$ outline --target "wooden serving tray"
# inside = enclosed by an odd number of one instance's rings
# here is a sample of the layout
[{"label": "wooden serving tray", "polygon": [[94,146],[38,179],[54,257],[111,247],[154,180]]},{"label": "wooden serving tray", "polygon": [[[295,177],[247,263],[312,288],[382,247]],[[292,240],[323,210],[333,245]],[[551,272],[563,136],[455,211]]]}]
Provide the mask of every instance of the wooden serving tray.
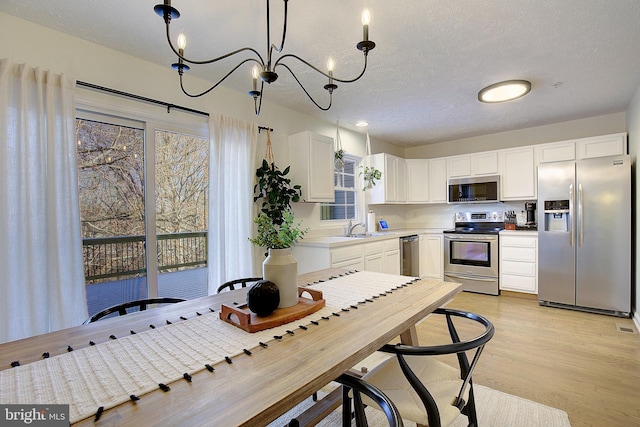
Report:
[{"label": "wooden serving tray", "polygon": [[[246,304],[233,307],[224,304],[221,306],[220,319],[244,330],[251,333],[271,328],[292,322],[315,312],[324,307],[326,302],[322,297],[322,291],[299,287],[298,292],[299,297],[297,305],[285,308],[278,308],[274,312],[267,316],[261,317],[250,311]],[[309,294],[312,299],[302,296],[304,293]]]}]

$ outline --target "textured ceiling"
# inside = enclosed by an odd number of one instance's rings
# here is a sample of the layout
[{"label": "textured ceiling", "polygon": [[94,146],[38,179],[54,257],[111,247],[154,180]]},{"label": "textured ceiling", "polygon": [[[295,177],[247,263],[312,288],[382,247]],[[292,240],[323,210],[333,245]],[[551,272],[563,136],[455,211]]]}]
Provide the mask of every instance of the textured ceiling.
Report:
[{"label": "textured ceiling", "polygon": [[[403,146],[420,145],[624,111],[640,82],[640,1],[634,0],[324,0],[290,0],[286,53],[295,53],[322,68],[330,55],[336,62],[335,76],[353,77],[359,70],[363,56],[354,47],[362,37],[360,13],[365,6],[371,10],[370,38],[378,45],[369,55],[369,70],[357,83],[338,85],[332,109],[325,113],[312,105],[285,70],[265,92],[269,100],[329,121],[351,127],[357,120],[367,120],[372,137]],[[0,0],[0,11],[166,66],[176,61],[164,38],[164,24],[152,9],[161,0]],[[188,38],[187,53],[194,58],[213,57],[247,45],[265,55],[265,1],[252,0],[173,0],[183,16],[171,24],[174,35],[183,30]],[[533,88],[529,95],[513,102],[489,105],[477,102],[477,92],[485,86],[506,79],[529,79]],[[321,88],[327,81],[300,68],[293,70],[323,105],[327,95]],[[233,60],[220,67],[192,68],[191,74],[213,81],[237,63]],[[282,1],[271,2],[272,43],[280,43]],[[225,84],[244,93],[249,89],[249,64]]]}]

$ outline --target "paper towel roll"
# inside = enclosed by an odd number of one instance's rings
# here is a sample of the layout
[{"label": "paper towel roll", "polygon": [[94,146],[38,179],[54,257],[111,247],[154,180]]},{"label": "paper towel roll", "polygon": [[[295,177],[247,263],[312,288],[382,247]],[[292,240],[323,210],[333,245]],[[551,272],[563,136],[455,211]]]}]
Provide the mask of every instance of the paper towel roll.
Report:
[{"label": "paper towel roll", "polygon": [[376,231],[376,224],[375,213],[371,211],[367,214],[367,231],[371,233]]}]

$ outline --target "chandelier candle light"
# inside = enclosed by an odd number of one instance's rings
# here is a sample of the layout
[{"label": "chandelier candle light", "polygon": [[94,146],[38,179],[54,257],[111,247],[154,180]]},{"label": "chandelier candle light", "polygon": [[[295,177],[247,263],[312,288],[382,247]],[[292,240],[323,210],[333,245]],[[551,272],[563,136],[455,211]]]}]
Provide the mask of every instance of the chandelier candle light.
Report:
[{"label": "chandelier candle light", "polygon": [[[307,96],[319,109],[326,111],[331,108],[333,91],[339,86],[334,82],[351,83],[360,79],[366,72],[368,53],[376,47],[374,42],[369,40],[369,29],[370,15],[367,9],[362,12],[363,40],[356,44],[356,48],[364,53],[364,64],[362,70],[355,78],[343,79],[334,76],[335,63],[330,57],[327,63],[327,73],[294,54],[283,54],[273,63],[273,57],[274,49],[278,54],[283,51],[286,37],[288,8],[288,0],[283,0],[284,6],[284,20],[280,47],[273,45],[270,40],[270,23],[269,6],[270,0],[266,0],[266,12],[267,42],[266,61],[257,50],[249,47],[244,47],[209,60],[198,60],[190,59],[185,56],[186,40],[185,34],[180,34],[177,40],[177,50],[172,41],[170,34],[170,24],[172,19],[180,18],[180,12],[171,5],[171,0],[164,0],[164,4],[159,4],[154,7],[155,12],[165,20],[167,40],[171,49],[178,57],[178,62],[171,65],[178,71],[182,91],[189,97],[199,97],[208,93],[217,87],[235,71],[247,62],[255,62],[252,72],[252,90],[247,93],[254,98],[255,115],[260,115],[265,83],[271,84],[278,79],[277,68],[282,67],[290,73]],[[199,93],[190,93],[185,89],[183,81],[183,73],[191,68],[186,63],[197,65],[210,64],[244,52],[250,56],[244,59],[219,80],[209,88]],[[307,66],[328,79],[328,84],[323,85],[329,94],[329,101],[326,107],[320,105],[311,95],[291,69],[284,61],[288,59],[297,61]],[[258,77],[261,81],[258,91]]]}]

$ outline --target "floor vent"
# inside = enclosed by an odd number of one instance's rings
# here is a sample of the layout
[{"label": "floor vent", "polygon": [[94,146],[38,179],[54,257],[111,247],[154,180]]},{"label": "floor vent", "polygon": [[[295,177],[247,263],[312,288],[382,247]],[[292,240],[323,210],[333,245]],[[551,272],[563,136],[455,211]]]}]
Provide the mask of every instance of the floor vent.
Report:
[{"label": "floor vent", "polygon": [[627,333],[636,334],[636,331],[634,327],[632,326],[619,323],[616,323],[616,327],[619,333],[620,332]]}]

